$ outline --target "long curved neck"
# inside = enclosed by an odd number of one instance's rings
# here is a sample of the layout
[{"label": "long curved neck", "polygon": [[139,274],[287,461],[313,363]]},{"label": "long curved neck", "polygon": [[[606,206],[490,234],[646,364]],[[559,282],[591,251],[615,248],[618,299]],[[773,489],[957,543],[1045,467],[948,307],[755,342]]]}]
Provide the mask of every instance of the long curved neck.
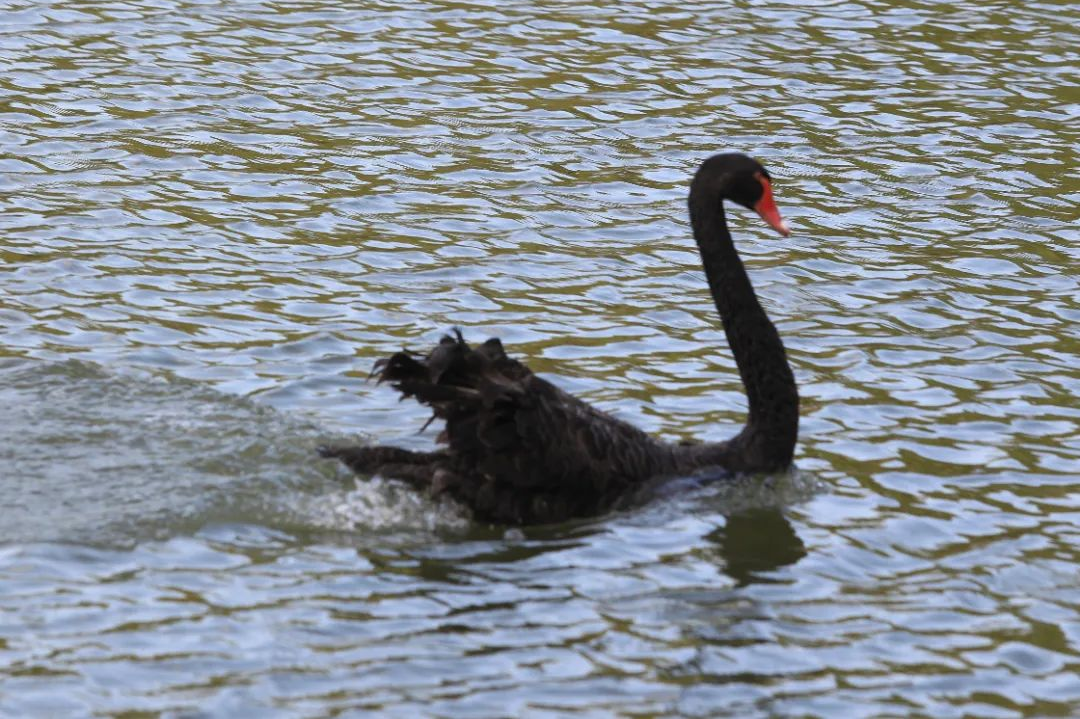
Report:
[{"label": "long curved neck", "polygon": [[779,334],[761,306],[729,233],[722,204],[714,194],[692,191],[689,202],[691,223],[711,292],[748,397],[749,413],[745,429],[729,443],[734,469],[745,471],[767,471],[784,468],[791,463],[798,431],[798,392]]}]

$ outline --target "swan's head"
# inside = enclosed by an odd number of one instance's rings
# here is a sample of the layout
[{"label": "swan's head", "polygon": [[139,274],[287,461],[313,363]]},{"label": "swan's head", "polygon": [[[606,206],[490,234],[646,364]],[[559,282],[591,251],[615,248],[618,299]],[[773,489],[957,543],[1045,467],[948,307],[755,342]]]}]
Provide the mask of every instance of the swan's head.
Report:
[{"label": "swan's head", "polygon": [[704,162],[695,177],[694,184],[704,183],[711,191],[719,194],[719,202],[728,199],[757,212],[768,225],[785,236],[790,235],[790,229],[781,217],[773,198],[770,175],[761,164],[749,156],[739,153],[727,153],[713,156]]}]

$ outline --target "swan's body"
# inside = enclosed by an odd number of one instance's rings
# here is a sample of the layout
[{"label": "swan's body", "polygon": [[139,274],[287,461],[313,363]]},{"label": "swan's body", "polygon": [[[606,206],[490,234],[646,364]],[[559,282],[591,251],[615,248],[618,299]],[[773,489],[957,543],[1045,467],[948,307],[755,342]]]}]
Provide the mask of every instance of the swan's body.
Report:
[{"label": "swan's body", "polygon": [[323,456],[337,457],[356,472],[398,478],[437,493],[445,492],[471,508],[478,519],[511,524],[537,524],[596,514],[654,478],[714,467],[737,473],[781,471],[790,465],[798,432],[798,394],[780,337],[759,303],[728,232],[723,207],[725,197],[757,211],[772,227],[788,234],[773,202],[768,172],[745,154],[728,154],[711,157],[698,170],[691,185],[689,203],[691,222],[709,285],[748,396],[749,412],[745,428],[728,441],[687,445],[666,443],[593,407],[533,374],[525,365],[506,356],[496,338],[472,349],[459,335],[447,337],[426,357],[403,351],[377,362],[375,372],[404,394],[432,407],[435,416],[447,422],[438,440],[447,448],[425,453],[384,446],[322,447]]}]

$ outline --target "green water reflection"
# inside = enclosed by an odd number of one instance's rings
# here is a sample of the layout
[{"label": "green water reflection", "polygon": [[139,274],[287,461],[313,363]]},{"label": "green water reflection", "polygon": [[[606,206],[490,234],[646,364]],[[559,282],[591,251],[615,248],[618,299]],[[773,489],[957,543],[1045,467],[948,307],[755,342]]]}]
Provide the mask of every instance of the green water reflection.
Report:
[{"label": "green water reflection", "polygon": [[[1074,715],[1080,706],[1077,499],[1080,474],[1080,333],[1076,70],[1080,13],[1073,4],[867,1],[838,3],[508,2],[154,4],[34,0],[0,9],[0,542],[0,715],[227,714],[441,716],[562,715]],[[768,165],[793,236],[781,240],[738,211],[731,224],[756,287],[785,339],[804,398],[798,476],[760,486],[701,488],[597,521],[508,536],[383,481],[345,485],[309,453],[317,441],[359,434],[416,448],[431,445],[423,411],[362,380],[377,355],[430,342],[452,325],[478,339],[495,334],[533,367],[600,406],[668,438],[724,439],[743,421],[744,399],[690,242],[683,203],[689,174],[710,153],[739,149]]]}]

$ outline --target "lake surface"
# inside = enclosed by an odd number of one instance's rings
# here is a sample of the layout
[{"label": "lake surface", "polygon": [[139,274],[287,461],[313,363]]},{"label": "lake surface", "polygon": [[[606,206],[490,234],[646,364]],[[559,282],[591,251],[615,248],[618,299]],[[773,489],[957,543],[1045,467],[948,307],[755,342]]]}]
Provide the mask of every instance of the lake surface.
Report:
[{"label": "lake surface", "polygon": [[[126,2],[13,1],[0,8],[0,716],[934,716],[1080,715],[1080,94],[1080,9],[1069,3],[887,1],[756,3],[618,2]],[[743,423],[743,392],[706,291],[684,213],[687,179],[707,155],[748,151],[768,166],[792,237],[782,239],[744,210],[730,212],[734,234],[761,299],[782,333],[804,398],[796,472],[687,489],[605,517],[518,532],[471,523],[464,512],[379,478],[359,482],[313,455],[317,443],[352,438],[429,448],[438,428],[419,432],[427,412],[364,380],[375,358],[405,346],[421,348],[455,325],[474,341],[495,335],[540,373],[601,407],[667,438],[724,439]]]}]

